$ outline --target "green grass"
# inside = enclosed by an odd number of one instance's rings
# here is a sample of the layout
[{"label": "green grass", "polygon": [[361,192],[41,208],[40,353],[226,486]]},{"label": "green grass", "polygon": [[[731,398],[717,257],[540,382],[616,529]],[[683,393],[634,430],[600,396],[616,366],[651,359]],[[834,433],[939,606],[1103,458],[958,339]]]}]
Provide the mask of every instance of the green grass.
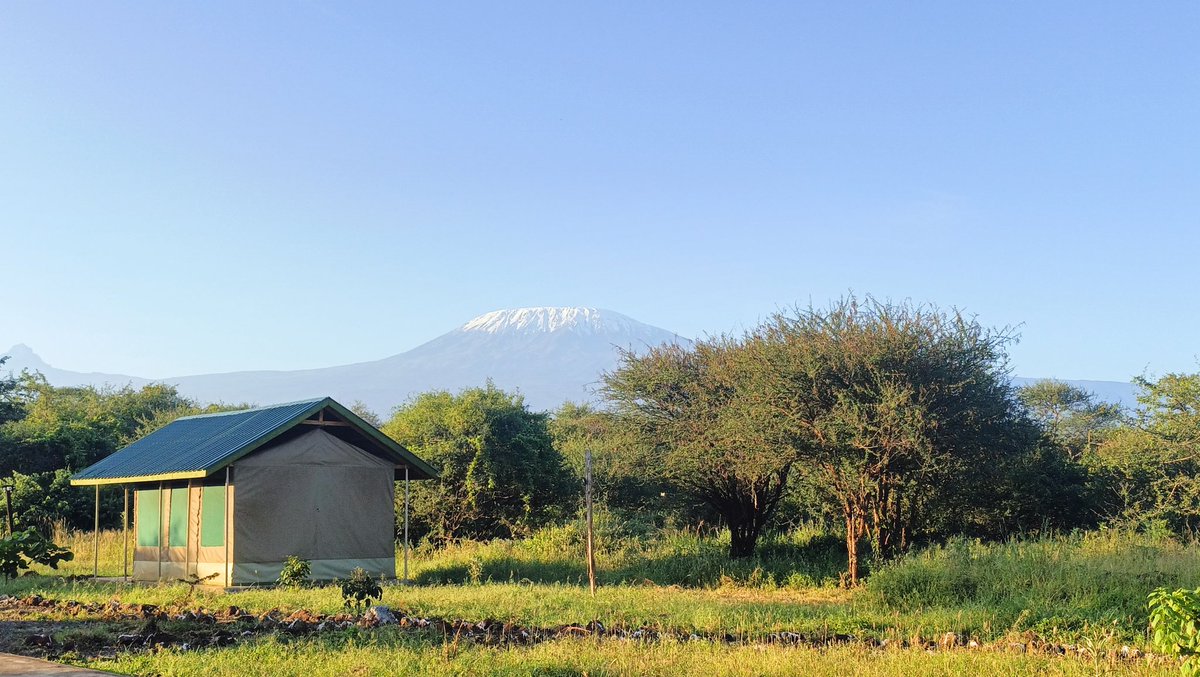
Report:
[{"label": "green grass", "polygon": [[416,637],[386,630],[364,635],[344,635],[316,640],[266,639],[228,649],[193,652],[168,651],[152,654],[124,655],[116,660],[94,663],[90,666],[128,674],[155,674],[175,676],[272,675],[305,675],[309,677],[392,674],[399,675],[682,675],[850,675],[873,676],[986,674],[998,676],[1042,674],[1065,675],[1121,674],[1126,675],[1174,675],[1178,669],[1162,662],[1122,662],[1109,659],[1082,659],[983,652],[880,651],[851,646],[816,649],[773,647],[730,647],[702,642],[668,642],[649,644],[582,639],[548,642],[529,648],[497,648],[448,643],[433,644]]},{"label": "green grass", "polygon": [[[599,558],[602,585],[594,599],[586,589],[578,529],[569,526],[546,530],[527,540],[466,544],[414,553],[411,572],[418,585],[385,587],[384,603],[416,616],[498,620],[542,628],[598,620],[608,626],[642,627],[758,641],[777,631],[896,640],[935,639],[947,632],[1001,645],[1031,632],[1049,640],[1112,650],[1124,644],[1145,648],[1146,596],[1153,588],[1200,586],[1200,546],[1128,533],[1104,532],[994,544],[964,541],[928,548],[877,569],[862,588],[847,592],[830,584],[841,563],[827,536],[806,532],[767,541],[765,552],[749,561],[731,561],[724,553],[724,540],[677,532],[658,538],[610,537]],[[108,667],[127,672],[155,671],[168,674],[235,674],[250,664],[266,673],[369,674],[384,665],[413,665],[434,674],[469,674],[474,672],[623,674],[642,670],[663,674],[694,671],[740,674],[791,674],[799,660],[815,674],[957,674],[974,672],[1080,674],[1117,668],[1082,661],[968,651],[930,657],[920,652],[874,652],[862,646],[819,650],[761,646],[727,647],[702,643],[637,645],[618,640],[569,642],[558,640],[531,648],[499,649],[430,641],[389,632],[288,641],[272,638],[217,652],[124,656]],[[328,613],[340,610],[342,602],[337,588],[259,589],[230,594],[200,590],[188,600],[186,586],[131,586],[33,576],[0,586],[0,593],[102,602],[116,597],[128,602],[218,607],[234,604],[255,612],[302,608]],[[102,537],[102,567],[119,566],[120,540]],[[1122,663],[1118,671],[1151,674],[1159,667]],[[104,553],[116,551],[116,562],[104,562]]]}]

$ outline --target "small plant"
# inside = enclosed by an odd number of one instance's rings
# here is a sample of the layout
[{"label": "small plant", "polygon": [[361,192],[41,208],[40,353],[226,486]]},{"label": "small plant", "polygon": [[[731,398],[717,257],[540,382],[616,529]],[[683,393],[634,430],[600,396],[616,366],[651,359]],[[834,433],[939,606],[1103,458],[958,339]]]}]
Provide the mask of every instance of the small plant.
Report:
[{"label": "small plant", "polygon": [[1180,668],[1184,677],[1195,677],[1200,674],[1200,589],[1191,590],[1179,589],[1172,592],[1159,587],[1149,595],[1151,644],[1156,650],[1183,658]]},{"label": "small plant", "polygon": [[381,601],[383,591],[378,581],[374,580],[363,568],[359,567],[352,570],[348,579],[339,579],[338,584],[341,589],[345,608],[361,612],[368,604],[370,600]]},{"label": "small plant", "polygon": [[477,557],[472,557],[467,564],[467,572],[470,582],[475,585],[481,584],[483,572],[483,562],[481,558]]},{"label": "small plant", "polygon": [[182,578],[176,579],[177,582],[185,584],[189,586],[188,590],[184,598],[177,603],[177,606],[184,607],[193,597],[197,586],[205,583],[210,580],[217,578],[221,574],[215,573],[202,577],[197,574],[191,574],[186,578]]},{"label": "small plant", "polygon": [[311,569],[311,561],[293,555],[287,557],[282,568],[277,581],[280,586],[289,587],[305,587],[310,583]]},{"label": "small plant", "polygon": [[72,560],[74,556],[72,552],[55,544],[38,533],[36,529],[29,528],[0,539],[0,572],[7,581],[15,577],[23,570],[28,569],[34,564],[41,564],[56,570],[60,562]]}]

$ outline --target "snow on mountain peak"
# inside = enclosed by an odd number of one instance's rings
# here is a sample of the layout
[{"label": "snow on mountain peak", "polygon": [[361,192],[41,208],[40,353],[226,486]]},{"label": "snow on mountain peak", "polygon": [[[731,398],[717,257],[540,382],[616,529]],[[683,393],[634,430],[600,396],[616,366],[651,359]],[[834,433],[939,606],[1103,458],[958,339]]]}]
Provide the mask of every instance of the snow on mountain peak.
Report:
[{"label": "snow on mountain peak", "polygon": [[531,307],[529,308],[505,309],[490,312],[472,319],[461,327],[460,331],[467,332],[533,334],[565,331],[590,334],[615,334],[636,332],[641,323],[615,312],[588,307]]}]

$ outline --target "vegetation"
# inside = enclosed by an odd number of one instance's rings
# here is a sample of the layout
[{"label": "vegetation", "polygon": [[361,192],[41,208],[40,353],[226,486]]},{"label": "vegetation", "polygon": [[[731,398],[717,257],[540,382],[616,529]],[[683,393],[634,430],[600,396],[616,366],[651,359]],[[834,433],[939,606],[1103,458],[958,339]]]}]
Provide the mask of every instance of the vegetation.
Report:
[{"label": "vegetation", "polygon": [[427,537],[441,543],[461,538],[489,538],[519,535],[562,517],[578,502],[578,484],[554,445],[547,429],[548,415],[530,412],[520,396],[506,393],[489,383],[486,387],[467,389],[456,395],[445,392],[424,393],[397,410],[382,430],[438,469],[439,477],[433,481],[417,483],[413,488],[412,533],[415,538]]},{"label": "vegetation", "polygon": [[73,559],[73,554],[68,550],[59,547],[41,535],[33,528],[12,533],[0,539],[0,573],[6,581],[16,577],[22,571],[29,569],[35,565],[41,565],[55,570],[61,562]]},{"label": "vegetation", "polygon": [[360,611],[372,600],[381,600],[383,592],[380,582],[372,579],[366,570],[357,566],[346,579],[337,580],[337,583],[341,591],[344,608]]},{"label": "vegetation", "polygon": [[[395,410],[382,428],[440,470],[439,480],[413,485],[413,585],[388,592],[389,603],[402,613],[549,628],[596,627],[646,628],[662,635],[654,642],[624,643],[593,636],[508,648],[463,642],[455,636],[382,629],[256,636],[230,648],[126,653],[98,665],[128,672],[231,674],[252,665],[264,672],[394,672],[400,656],[423,672],[724,672],[748,674],[846,672],[888,674],[1037,671],[1147,674],[1196,669],[1200,551],[1200,373],[1136,378],[1140,407],[1129,413],[1066,384],[1048,381],[1012,389],[1005,369],[1010,333],[937,308],[850,297],[827,308],[781,312],[746,333],[622,354],[618,369],[604,376],[602,405],[567,403],[551,415],[528,410],[520,396],[492,386],[423,394]],[[70,576],[91,574],[94,556],[103,577],[126,572],[119,492],[102,492],[100,550],[90,534],[92,493],[69,487],[70,474],[181,415],[206,411],[162,384],[136,389],[56,388],[35,374],[0,379],[0,476],[12,485],[16,534],[0,542],[0,594],[77,600],[94,608],[71,607],[72,645],[102,644],[110,621],[100,609],[113,598],[180,609],[228,604],[229,598],[173,585],[147,588],[73,581]],[[307,579],[306,562],[295,560],[280,575],[281,588],[238,593],[236,604],[255,614],[286,610],[331,614],[381,599],[386,587],[363,572],[329,587],[290,585]],[[587,595],[579,501],[583,455],[594,451],[600,591]],[[981,652],[930,652],[947,638],[983,644]],[[67,623],[60,610],[31,612],[46,623]],[[782,636],[803,637],[818,648],[779,646]],[[1038,651],[1048,646],[1075,658],[1054,659]],[[918,652],[879,651],[881,645],[918,647]],[[1137,659],[1145,649],[1177,657]],[[374,424],[381,420],[358,404],[355,410]]]},{"label": "vegetation", "polygon": [[1182,656],[1181,671],[1185,677],[1192,677],[1200,673],[1200,589],[1192,590],[1178,589],[1170,592],[1160,587],[1149,595],[1151,643],[1153,647],[1167,654]]},{"label": "vegetation", "polygon": [[588,639],[563,640],[517,649],[462,644],[452,645],[395,631],[381,631],[369,636],[347,635],[297,642],[279,638],[228,649],[185,652],[176,650],[150,654],[130,654],[92,664],[96,667],[128,674],[157,674],[210,676],[302,674],[314,677],[352,675],[664,675],[708,674],[757,676],[802,674],[817,677],[852,674],[885,677],[980,674],[1001,675],[1055,674],[1060,675],[1170,675],[1166,666],[1144,663],[1131,663],[1108,657],[1068,661],[1044,655],[1020,655],[974,652],[927,653],[923,651],[880,651],[860,646],[837,646],[825,649],[750,646],[728,647],[706,643],[674,642],[650,644],[605,642]]},{"label": "vegetation", "polygon": [[310,584],[311,570],[311,561],[293,555],[286,558],[278,578],[278,584],[282,586],[291,587],[302,587]]}]

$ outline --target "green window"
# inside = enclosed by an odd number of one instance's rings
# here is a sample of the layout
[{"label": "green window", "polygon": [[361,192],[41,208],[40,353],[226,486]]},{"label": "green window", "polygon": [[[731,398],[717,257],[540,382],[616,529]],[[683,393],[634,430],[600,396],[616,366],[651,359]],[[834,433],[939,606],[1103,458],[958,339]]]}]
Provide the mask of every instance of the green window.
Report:
[{"label": "green window", "polygon": [[225,518],[226,503],[225,498],[225,486],[214,486],[202,488],[201,525],[201,539],[200,543],[201,547],[224,546]]},{"label": "green window", "polygon": [[188,502],[189,489],[184,488],[171,489],[170,502],[170,517],[169,522],[168,545],[172,547],[186,547],[188,526],[187,524]]},{"label": "green window", "polygon": [[135,515],[137,546],[158,547],[161,522],[161,503],[159,490],[138,490],[135,495],[136,511]]}]

